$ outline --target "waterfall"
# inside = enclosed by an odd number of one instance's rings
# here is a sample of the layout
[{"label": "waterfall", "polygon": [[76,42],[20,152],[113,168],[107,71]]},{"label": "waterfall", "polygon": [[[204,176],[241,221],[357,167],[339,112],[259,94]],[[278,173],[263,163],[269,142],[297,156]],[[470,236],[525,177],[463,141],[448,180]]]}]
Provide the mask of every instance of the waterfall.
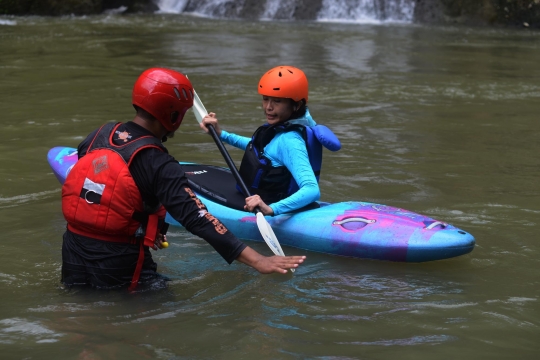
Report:
[{"label": "waterfall", "polygon": [[270,0],[266,0],[264,11],[261,17],[262,20],[283,19],[292,20],[294,17],[295,1]]},{"label": "waterfall", "polygon": [[413,21],[414,8],[416,0],[267,0],[263,1],[259,0],[155,0],[161,12],[174,13],[189,13],[203,16],[221,18],[243,18],[267,20],[277,19],[282,20],[308,19],[321,21],[367,23],[396,22],[404,22],[409,23]]},{"label": "waterfall", "polygon": [[323,0],[323,6],[316,19],[323,21],[340,21],[366,23],[395,22],[412,22],[415,2],[414,0]]}]

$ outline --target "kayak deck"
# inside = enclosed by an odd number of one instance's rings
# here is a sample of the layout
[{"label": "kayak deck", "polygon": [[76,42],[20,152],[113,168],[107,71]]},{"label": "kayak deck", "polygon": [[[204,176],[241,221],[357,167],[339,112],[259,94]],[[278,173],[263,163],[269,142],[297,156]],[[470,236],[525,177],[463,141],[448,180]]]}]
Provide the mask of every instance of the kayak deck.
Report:
[{"label": "kayak deck", "polygon": [[[466,254],[473,250],[475,243],[474,237],[468,233],[449,224],[407,210],[374,203],[349,201],[338,203],[317,202],[306,210],[267,218],[281,244],[289,246],[319,252],[352,257],[397,261],[418,262],[444,259]],[[209,211],[227,226],[234,234],[243,239],[263,241],[256,225],[256,215],[243,211],[244,197],[236,188],[236,182],[229,169],[213,166],[182,163],[190,184],[203,200]]]}]

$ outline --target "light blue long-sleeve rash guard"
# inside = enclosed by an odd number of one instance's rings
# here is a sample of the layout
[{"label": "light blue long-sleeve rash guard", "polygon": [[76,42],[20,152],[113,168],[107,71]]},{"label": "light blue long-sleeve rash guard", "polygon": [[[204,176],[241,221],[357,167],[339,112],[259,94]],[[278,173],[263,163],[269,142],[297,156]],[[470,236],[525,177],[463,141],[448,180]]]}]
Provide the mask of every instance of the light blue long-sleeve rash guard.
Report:
[{"label": "light blue long-sleeve rash guard", "polygon": [[[296,131],[279,132],[263,150],[263,154],[270,160],[273,167],[285,166],[291,173],[294,179],[299,186],[299,190],[290,196],[275,203],[269,205],[272,209],[275,215],[286,213],[299,209],[319,199],[320,197],[320,190],[309,160],[305,142],[300,133]],[[242,136],[222,130],[220,137],[221,140],[232,146],[245,150],[252,138]],[[293,124],[299,124],[307,126],[315,126],[316,123],[311,116],[307,108],[304,117],[288,121]]]}]

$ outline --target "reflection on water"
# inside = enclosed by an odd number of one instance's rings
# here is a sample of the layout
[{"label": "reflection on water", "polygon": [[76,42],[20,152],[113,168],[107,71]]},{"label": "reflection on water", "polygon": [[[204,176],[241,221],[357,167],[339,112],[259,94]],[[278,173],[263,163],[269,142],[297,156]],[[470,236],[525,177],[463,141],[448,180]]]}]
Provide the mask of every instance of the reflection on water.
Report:
[{"label": "reflection on water", "polygon": [[[141,358],[350,358],[369,357],[454,358],[457,351],[472,358],[511,356],[530,359],[538,350],[538,244],[539,148],[537,119],[539,34],[532,32],[408,26],[366,26],[320,23],[284,23],[213,20],[171,15],[102,16],[94,17],[0,19],[0,95],[2,99],[2,130],[0,134],[0,220],[2,235],[0,345],[6,358]],[[60,210],[60,186],[46,163],[47,150],[57,145],[76,146],[88,133],[106,121],[125,121],[134,115],[129,101],[135,77],[146,68],[158,64],[187,72],[208,109],[217,112],[224,128],[248,136],[263,121],[255,83],[264,71],[279,64],[292,64],[304,69],[310,80],[310,109],[315,119],[333,129],[344,143],[342,151],[325,154],[321,183],[323,201],[361,200],[401,207],[449,222],[475,235],[478,247],[468,256],[426,264],[399,264],[343,258],[309,252],[307,262],[292,276],[262,276],[240,264],[227,265],[205,242],[180,229],[171,229],[169,249],[154,254],[160,271],[172,279],[167,289],[145,289],[133,295],[120,291],[97,292],[87,289],[65,289],[59,284],[61,237],[66,225]],[[223,159],[189,113],[177,137],[165,145],[178,160],[223,165]],[[271,254],[263,243],[250,243],[258,252]],[[302,250],[286,248],[287,254],[304,254]],[[242,153],[231,149],[232,156],[239,162]]]}]

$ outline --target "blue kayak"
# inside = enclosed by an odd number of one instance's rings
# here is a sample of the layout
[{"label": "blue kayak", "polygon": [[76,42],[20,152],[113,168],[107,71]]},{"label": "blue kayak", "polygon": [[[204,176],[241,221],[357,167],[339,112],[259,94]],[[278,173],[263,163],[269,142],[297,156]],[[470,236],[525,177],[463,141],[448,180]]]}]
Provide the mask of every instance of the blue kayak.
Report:
[{"label": "blue kayak", "polygon": [[[282,246],[288,246],[317,252],[350,257],[407,262],[423,262],[451,258],[469,253],[474,249],[475,239],[471,234],[444,222],[403,209],[367,202],[349,201],[337,203],[317,202],[297,212],[270,217],[266,217]],[[209,212],[217,218],[240,239],[259,241],[263,241],[257,226],[255,214],[243,211],[243,196],[236,190],[234,177],[228,169],[214,166],[188,163],[182,163],[190,185],[206,206]],[[68,173],[77,161],[77,149],[66,147],[55,147],[48,152],[48,161],[60,183],[63,183]],[[167,213],[167,222],[175,226],[182,226]]]}]

